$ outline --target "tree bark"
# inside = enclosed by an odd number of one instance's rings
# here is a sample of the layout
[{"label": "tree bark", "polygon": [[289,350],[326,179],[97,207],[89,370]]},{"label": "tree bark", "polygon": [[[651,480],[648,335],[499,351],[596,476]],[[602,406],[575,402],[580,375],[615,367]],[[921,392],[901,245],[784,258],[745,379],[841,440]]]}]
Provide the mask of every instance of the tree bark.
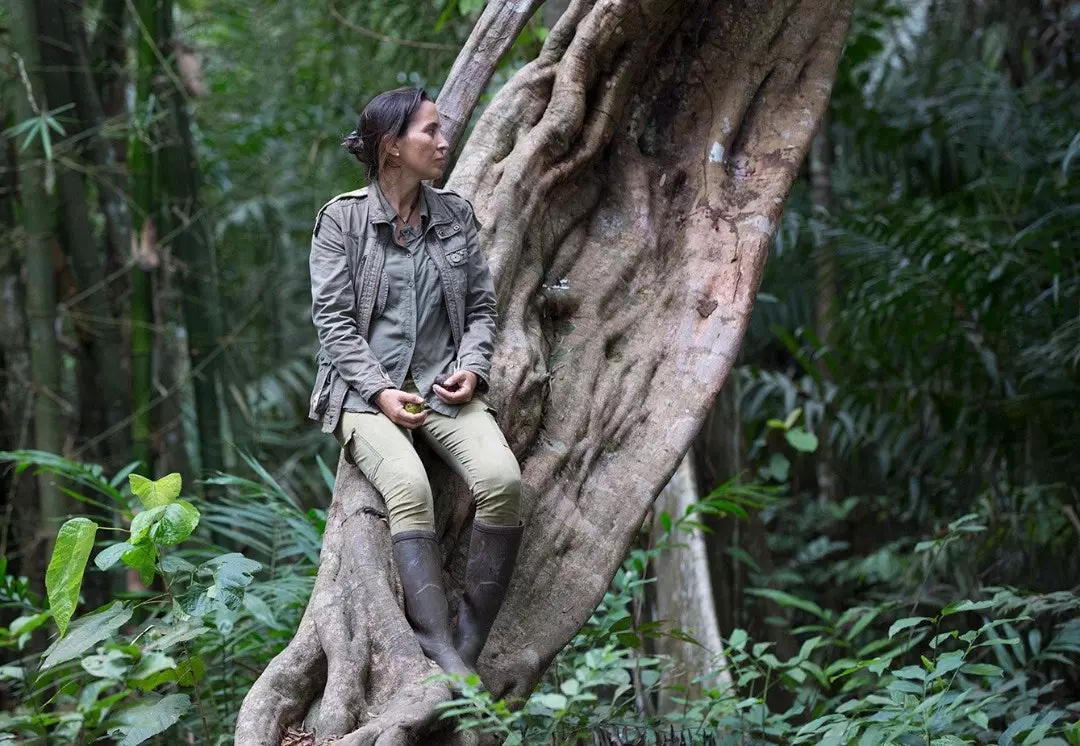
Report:
[{"label": "tree bark", "polygon": [[[32,379],[25,294],[22,276],[21,235],[16,222],[16,174],[15,148],[13,144],[0,150],[0,452],[29,447],[32,435],[33,397],[28,395],[29,383]],[[44,571],[43,557],[34,551],[38,538],[40,523],[36,501],[36,485],[29,475],[16,475],[9,469],[0,472],[0,555],[10,558],[7,573],[40,579]],[[13,101],[0,98],[0,127],[12,127]],[[0,69],[11,70],[12,61],[6,49],[0,48]]]},{"label": "tree bark", "polygon": [[[759,510],[748,510],[748,518],[712,517],[705,522],[713,530],[706,538],[712,584],[720,632],[727,637],[736,628],[745,629],[753,640],[774,642],[774,651],[780,659],[790,658],[798,652],[798,643],[786,630],[765,621],[770,617],[783,617],[783,608],[769,599],[747,599],[744,590],[755,585],[752,575],[769,576],[775,569],[766,528]],[[736,476],[745,477],[744,444],[740,407],[740,389],[738,377],[732,377],[724,385],[695,440],[693,451],[703,493],[707,493]],[[786,690],[775,686],[768,695],[768,703],[774,711],[785,711],[793,704]]]},{"label": "tree bark", "polygon": [[[668,637],[658,639],[657,650],[673,658],[674,666],[664,673],[665,686],[680,686],[679,697],[694,698],[709,688],[722,688],[732,683],[723,652],[723,637],[720,630],[710,574],[710,563],[704,535],[698,530],[690,532],[680,532],[670,538],[675,545],[653,561],[656,582],[653,594],[652,618],[661,620],[693,637],[699,645]],[[692,453],[688,453],[680,462],[676,472],[657,498],[655,505],[654,536],[664,535],[658,516],[665,511],[674,520],[681,518],[701,497]],[[669,690],[665,688],[659,706],[660,711],[669,710],[674,704]]]},{"label": "tree bark", "polygon": [[153,310],[153,273],[159,262],[157,248],[158,224],[156,210],[157,155],[152,149],[153,121],[159,114],[150,107],[155,74],[159,69],[155,46],[160,36],[158,32],[158,4],[156,0],[137,0],[134,6],[136,31],[138,38],[136,61],[135,119],[139,121],[131,136],[127,161],[132,178],[132,193],[134,205],[132,248],[134,255],[134,265],[131,270],[130,336],[132,375],[132,427],[133,457],[140,462],[147,473],[153,473],[153,452],[152,443],[153,421],[151,406],[153,395],[153,355],[155,322]]},{"label": "tree bark", "polygon": [[[815,217],[814,246],[816,333],[823,348],[829,351],[832,340],[832,329],[839,299],[839,260],[835,247],[826,237],[824,224],[831,210],[832,196],[833,141],[829,133],[830,118],[826,109],[818,133],[813,141],[809,158],[812,204]],[[835,470],[827,420],[827,407],[822,410],[822,420],[817,427],[819,442],[816,465],[818,494],[822,504],[840,498],[838,475]],[[822,399],[827,404],[830,392],[831,374],[826,357],[822,355],[817,366]]]},{"label": "tree bark", "polygon": [[[662,0],[583,0],[573,3],[551,32],[539,57],[510,80],[479,119],[448,185],[474,200],[498,293],[501,325],[489,399],[523,468],[525,537],[513,584],[479,665],[485,682],[498,695],[526,698],[554,657],[597,606],[648,509],[677,466],[729,371],[746,328],[772,235],[829,93],[848,22],[849,4],[810,0],[731,4]],[[442,742],[431,731],[434,703],[449,696],[444,685],[422,683],[434,665],[425,662],[399,608],[380,498],[352,467],[342,461],[328,521],[319,578],[295,639],[252,687],[239,713],[235,743],[279,745],[284,727],[304,724],[321,741],[341,735],[340,746]],[[467,492],[441,465],[430,463],[451,600],[455,606],[466,552],[470,508]]]},{"label": "tree bark", "polygon": [[[63,242],[70,266],[75,276],[77,296],[65,305],[78,337],[81,350],[79,362],[79,433],[82,438],[93,438],[127,415],[127,386],[118,372],[118,361],[123,359],[122,340],[108,293],[105,269],[105,252],[97,239],[90,219],[88,194],[83,174],[87,170],[79,147],[72,146],[73,138],[100,140],[91,122],[82,118],[83,108],[76,106],[79,116],[76,122],[67,126],[68,139],[54,146],[64,154],[57,166]],[[68,3],[48,0],[39,4],[43,11],[41,45],[48,72],[45,76],[49,99],[54,108],[78,102],[75,90],[80,66],[75,44],[68,30],[82,20],[68,16],[76,11]],[[112,470],[118,470],[130,458],[128,439],[122,429],[105,439],[103,446],[91,449],[94,460]]]},{"label": "tree bark", "polygon": [[[61,405],[60,378],[60,357],[56,335],[56,294],[53,269],[54,219],[47,190],[49,169],[40,138],[35,138],[19,155],[19,182],[24,231],[26,292],[26,315],[28,324],[34,405],[34,444],[37,449],[62,454],[64,443],[64,419]],[[48,111],[40,72],[40,58],[37,44],[38,28],[34,2],[30,0],[15,0],[11,5],[11,35],[18,78],[16,82],[16,118],[20,123],[40,116]],[[38,479],[40,518],[42,524],[54,533],[58,521],[66,512],[66,501],[57,484],[47,475]]]},{"label": "tree bark", "polygon": [[[211,236],[199,203],[200,172],[183,89],[170,84],[166,99],[168,114],[162,151],[162,214],[167,215],[172,255],[178,262],[176,281],[181,298],[195,405],[201,470],[205,473],[221,471],[223,467],[222,408],[218,395],[222,358],[215,351],[221,337],[217,262]],[[163,21],[165,38],[172,40],[171,16],[166,12]],[[172,2],[165,2],[166,11]]]}]

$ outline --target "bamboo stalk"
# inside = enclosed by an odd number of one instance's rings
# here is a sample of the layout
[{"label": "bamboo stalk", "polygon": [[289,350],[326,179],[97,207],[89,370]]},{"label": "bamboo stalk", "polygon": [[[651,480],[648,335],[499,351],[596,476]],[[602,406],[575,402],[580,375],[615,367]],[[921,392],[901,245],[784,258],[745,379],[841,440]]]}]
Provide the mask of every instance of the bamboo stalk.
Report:
[{"label": "bamboo stalk", "polygon": [[[47,163],[41,137],[34,137],[19,156],[19,182],[21,186],[21,212],[25,234],[26,317],[29,329],[31,369],[34,403],[35,448],[59,454],[64,449],[64,423],[60,404],[60,357],[56,334],[56,298],[52,259],[54,236],[54,217],[47,188]],[[16,120],[23,122],[43,116],[46,111],[45,89],[40,76],[40,60],[37,44],[37,22],[34,4],[31,0],[13,0],[11,7],[11,38],[19,75],[16,86]],[[38,482],[40,521],[51,526],[65,514],[66,501],[58,486],[48,477],[41,477]]]},{"label": "bamboo stalk", "polygon": [[129,142],[128,159],[134,206],[132,246],[135,252],[135,260],[131,273],[131,305],[130,309],[132,378],[132,427],[133,455],[148,473],[153,472],[152,433],[152,392],[154,331],[152,273],[157,261],[156,230],[154,216],[156,155],[152,153],[149,141],[155,115],[150,109],[154,74],[158,64],[154,45],[157,26],[157,3],[153,0],[138,0],[134,6],[138,30],[134,124]]}]

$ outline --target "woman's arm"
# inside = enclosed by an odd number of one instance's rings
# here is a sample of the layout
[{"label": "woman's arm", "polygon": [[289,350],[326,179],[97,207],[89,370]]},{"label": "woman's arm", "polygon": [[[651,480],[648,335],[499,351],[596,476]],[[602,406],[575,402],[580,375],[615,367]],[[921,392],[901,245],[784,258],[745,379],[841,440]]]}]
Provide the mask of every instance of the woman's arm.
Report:
[{"label": "woman's arm", "polygon": [[322,348],[341,377],[366,400],[372,402],[379,392],[387,388],[394,388],[394,384],[375,356],[358,328],[354,292],[346,258],[344,236],[341,229],[340,205],[330,205],[322,215],[313,234],[309,261],[312,293],[312,316]]}]

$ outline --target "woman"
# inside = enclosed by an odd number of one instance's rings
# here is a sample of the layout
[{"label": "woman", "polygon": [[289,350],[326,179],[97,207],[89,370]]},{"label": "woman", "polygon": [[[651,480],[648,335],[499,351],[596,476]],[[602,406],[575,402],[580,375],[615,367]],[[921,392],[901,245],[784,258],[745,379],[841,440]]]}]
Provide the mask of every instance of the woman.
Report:
[{"label": "woman", "polygon": [[[436,108],[421,89],[403,88],[378,95],[363,111],[357,127],[342,143],[368,169],[369,187],[338,196],[321,209],[314,227],[310,260],[314,319],[321,345],[310,416],[338,438],[346,456],[382,494],[388,510],[394,560],[404,589],[406,614],[425,654],[450,675],[472,674],[506,590],[521,541],[519,467],[491,413],[476,394],[487,389],[496,329],[496,302],[492,278],[478,241],[479,226],[470,202],[451,191],[433,188],[423,182],[441,177],[449,154]],[[415,435],[422,437],[466,482],[477,504],[456,633],[451,628],[435,531],[431,488],[412,441]]]}]

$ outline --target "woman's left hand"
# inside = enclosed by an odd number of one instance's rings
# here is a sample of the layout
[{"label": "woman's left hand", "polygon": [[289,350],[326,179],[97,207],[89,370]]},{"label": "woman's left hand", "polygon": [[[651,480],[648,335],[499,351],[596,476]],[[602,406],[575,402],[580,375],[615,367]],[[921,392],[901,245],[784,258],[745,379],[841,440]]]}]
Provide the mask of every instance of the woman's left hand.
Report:
[{"label": "woman's left hand", "polygon": [[448,404],[465,404],[471,400],[475,391],[478,381],[478,375],[470,371],[460,370],[447,377],[442,385],[434,384],[433,389],[439,398]]}]

